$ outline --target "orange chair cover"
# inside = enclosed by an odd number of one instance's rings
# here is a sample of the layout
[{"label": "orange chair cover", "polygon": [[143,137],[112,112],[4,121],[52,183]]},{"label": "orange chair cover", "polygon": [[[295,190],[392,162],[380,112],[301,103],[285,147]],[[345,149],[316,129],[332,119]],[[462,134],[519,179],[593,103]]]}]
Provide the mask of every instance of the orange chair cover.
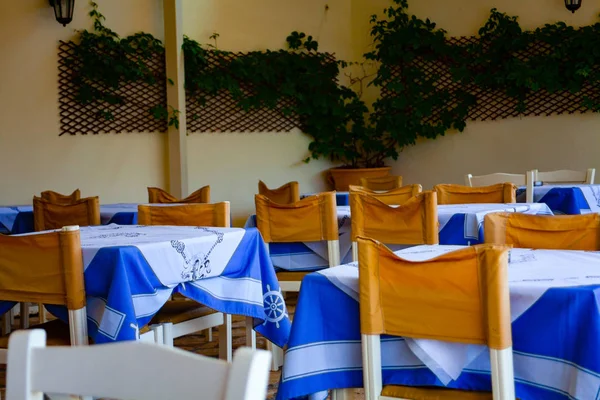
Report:
[{"label": "orange chair cover", "polygon": [[266,197],[272,201],[276,203],[283,204],[292,204],[298,202],[300,199],[299,188],[299,184],[295,181],[289,182],[276,189],[269,189],[264,182],[259,180],[258,187],[258,193]]},{"label": "orange chair cover", "polygon": [[477,187],[472,187],[450,184],[443,184],[437,185],[433,188],[437,192],[438,198],[438,204],[460,204],[483,203],[516,203],[516,185],[509,183],[496,184],[496,185]]},{"label": "orange chair cover", "polygon": [[148,187],[148,191],[149,203],[210,203],[210,186],[204,186],[183,199],[179,199],[173,196],[167,192],[159,188],[152,187]]},{"label": "orange chair cover", "polygon": [[305,198],[292,204],[280,204],[270,200],[265,196],[259,194],[255,196],[257,226],[262,235],[265,242],[309,242],[327,240],[339,240],[335,192],[325,192]]},{"label": "orange chair cover", "polygon": [[212,204],[192,204],[165,206],[138,205],[138,223],[141,225],[161,225],[184,226],[199,226],[226,227],[230,227],[230,211],[229,202],[223,202]]},{"label": "orange chair cover", "polygon": [[0,299],[5,301],[28,302],[62,305],[66,305],[68,309],[75,310],[84,307],[86,303],[83,275],[83,263],[79,230],[75,231],[62,231],[22,236],[0,236]]},{"label": "orange chair cover", "polygon": [[468,247],[421,262],[407,261],[397,256],[382,244],[371,239],[358,238],[359,264],[359,277],[361,333],[373,335],[386,334],[398,336],[475,344],[486,344],[491,348],[500,350],[512,346],[508,278],[508,247],[487,244]]},{"label": "orange chair cover", "polygon": [[419,184],[414,184],[382,192],[373,190],[365,188],[365,187],[350,185],[349,188],[350,193],[356,192],[363,193],[375,198],[388,205],[399,205],[404,203],[413,197],[422,192],[422,186]]},{"label": "orange chair cover", "polygon": [[34,216],[34,227],[36,231],[41,231],[55,229],[59,229],[65,226],[73,225],[86,226],[100,225],[100,210],[98,197],[84,198],[67,205],[54,204],[46,200],[34,196],[33,204]]},{"label": "orange chair cover", "polygon": [[564,215],[554,216],[530,215],[518,213],[493,213],[485,215],[484,224],[484,235],[486,243],[505,244],[520,248],[600,251],[600,215],[595,213],[582,215]]},{"label": "orange chair cover", "polygon": [[41,194],[41,198],[50,202],[54,204],[65,205],[71,204],[79,200],[80,200],[80,190],[76,189],[72,194],[68,195],[63,195],[59,193],[52,191],[43,191]]},{"label": "orange chair cover", "polygon": [[388,244],[435,244],[439,243],[437,206],[436,193],[429,191],[421,193],[397,207],[388,206],[373,196],[361,192],[351,191],[350,196],[351,219],[352,225],[352,242],[360,236],[372,238]]},{"label": "orange chair cover", "polygon": [[360,186],[366,189],[378,191],[384,191],[396,189],[402,187],[402,176],[397,176],[389,175],[389,176],[369,178],[361,178],[360,182]]}]

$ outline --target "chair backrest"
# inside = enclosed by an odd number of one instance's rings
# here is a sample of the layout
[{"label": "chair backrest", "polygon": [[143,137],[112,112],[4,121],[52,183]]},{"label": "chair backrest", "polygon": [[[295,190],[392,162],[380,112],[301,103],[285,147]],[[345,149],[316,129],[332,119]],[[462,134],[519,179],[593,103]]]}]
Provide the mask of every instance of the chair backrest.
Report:
[{"label": "chair backrest", "polygon": [[67,306],[69,310],[69,324],[71,328],[71,342],[75,344],[87,344],[87,332],[86,299],[83,272],[83,261],[79,227],[63,227],[60,231],[20,236],[0,236],[0,300],[5,301],[41,303]]},{"label": "chair backrest", "polygon": [[419,183],[385,191],[377,191],[358,186],[350,185],[349,188],[350,193],[356,192],[357,193],[363,193],[375,198],[388,205],[399,205],[404,203],[413,197],[422,192],[422,187]]},{"label": "chair backrest", "polygon": [[451,184],[442,184],[434,186],[434,190],[436,191],[438,204],[461,204],[484,203],[516,203],[516,186],[511,183],[501,183],[499,184],[482,187],[473,187]]},{"label": "chair backrest", "polygon": [[230,227],[230,202],[222,202],[213,204],[194,204],[172,205],[138,205],[138,223],[141,225],[161,225],[184,226],[200,226],[223,227]]},{"label": "chair backrest", "polygon": [[543,183],[566,184],[593,184],[595,177],[595,168],[591,168],[584,171],[562,170],[539,172],[538,170],[534,170],[534,180],[543,182]]},{"label": "chair backrest", "polygon": [[375,197],[361,192],[350,192],[350,199],[352,234],[352,241],[355,242],[359,236],[372,238],[387,244],[409,245],[418,244],[439,244],[437,201],[435,192],[428,191],[418,194],[397,207],[387,205]]},{"label": "chair backrest", "polygon": [[473,187],[489,186],[501,183],[512,183],[518,186],[526,186],[526,178],[525,174],[494,173],[492,174],[482,175],[478,176],[474,176],[470,174],[465,175],[465,182],[466,186]]},{"label": "chair backrest", "polygon": [[[397,256],[382,244],[371,239],[358,238],[359,256],[359,297],[361,328],[363,347],[363,364],[366,398],[376,399],[382,394],[380,334],[412,338],[429,339],[489,346],[492,360],[506,359],[507,364],[499,367],[500,363],[492,362],[492,386],[494,390],[494,399],[514,399],[514,386],[512,368],[512,346],[510,304],[508,284],[508,246],[486,245],[471,246],[424,261],[409,261]],[[499,373],[506,373],[503,379],[497,380]]]},{"label": "chair backrest", "polygon": [[381,191],[385,191],[395,189],[402,187],[402,176],[397,176],[389,175],[389,176],[369,178],[361,178],[360,182],[360,186],[370,190]]},{"label": "chair backrest", "polygon": [[600,251],[600,215],[595,213],[582,215],[562,215],[554,216],[532,215],[517,213],[503,213],[491,213],[486,215],[484,221],[484,237],[486,243],[505,244],[520,248]]},{"label": "chair backrest", "polygon": [[147,187],[148,193],[149,203],[153,204],[156,203],[210,203],[210,186],[204,186],[191,194],[185,198],[179,199],[165,191],[159,188],[151,187]]},{"label": "chair backrest", "polygon": [[41,231],[55,229],[59,229],[65,226],[77,225],[82,226],[89,226],[100,225],[101,221],[100,216],[100,209],[98,197],[83,198],[69,204],[55,204],[38,197],[34,197],[33,201],[34,221],[34,227],[36,231]]},{"label": "chair backrest", "polygon": [[256,215],[257,227],[266,243],[279,242],[313,242],[326,240],[328,244],[330,266],[339,265],[339,235],[335,192],[325,192],[310,196],[292,204],[283,204],[277,203],[260,194],[255,195]]},{"label": "chair backrest", "polygon": [[272,201],[276,203],[283,204],[291,204],[295,203],[300,200],[299,187],[298,182],[294,181],[289,182],[275,189],[269,189],[263,181],[259,180],[258,187],[258,193],[266,197]]},{"label": "chair backrest", "polygon": [[80,190],[76,189],[72,194],[68,195],[64,195],[57,192],[51,191],[50,190],[41,192],[41,198],[55,204],[66,205],[71,204],[79,200],[80,200]]},{"label": "chair backrest", "polygon": [[266,351],[241,348],[236,351],[232,363],[195,354],[175,348],[148,343],[130,342],[73,347],[59,346],[46,347],[46,334],[44,330],[16,331],[9,339],[6,400],[42,400],[45,392],[49,394],[90,396],[96,398],[112,398],[136,400],[157,400],[170,399],[189,400],[201,398],[208,400],[264,400],[266,396],[271,354]]}]

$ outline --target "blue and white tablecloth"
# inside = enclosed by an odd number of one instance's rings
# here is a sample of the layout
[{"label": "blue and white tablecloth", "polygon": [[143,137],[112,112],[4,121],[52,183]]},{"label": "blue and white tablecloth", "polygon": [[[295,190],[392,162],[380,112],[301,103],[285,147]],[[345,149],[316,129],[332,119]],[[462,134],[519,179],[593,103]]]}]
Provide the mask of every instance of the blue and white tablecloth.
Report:
[{"label": "blue and white tablecloth", "polygon": [[[600,392],[600,254],[570,251],[513,249],[510,258],[509,274],[516,394],[522,400],[555,399],[599,399]],[[307,275],[303,280],[286,354],[277,398],[281,400],[300,397],[330,389],[363,387],[358,296],[358,269],[354,263]],[[489,355],[486,347],[425,340],[417,340],[382,336],[383,383],[389,384],[445,386],[473,390],[491,390]],[[406,258],[416,260],[427,259],[458,248],[454,246],[418,246],[396,252]]]},{"label": "blue and white tablecloth", "polygon": [[[81,227],[81,238],[85,271],[84,276],[87,299],[88,326],[90,336],[98,343],[136,339],[136,329],[147,324],[174,292],[178,292],[220,312],[254,317],[255,329],[280,347],[285,345],[289,335],[290,325],[284,300],[265,244],[259,232],[255,229],[157,226],[125,226],[112,224],[107,226]],[[55,306],[47,306],[52,313],[66,320],[66,310]]]},{"label": "blue and white tablecloth", "polygon": [[[21,234],[34,232],[33,206],[0,206],[0,233]],[[137,210],[138,204],[132,204],[125,203],[121,204],[109,204],[100,206],[101,223],[105,225],[111,223],[122,225],[132,225],[137,224]]]},{"label": "blue and white tablecloth", "polygon": [[[543,185],[534,187],[534,202],[547,204],[554,213],[559,214],[567,214],[571,215],[592,213],[596,213],[600,212],[600,185]],[[526,197],[525,192],[525,188],[522,187],[517,190],[517,201],[524,202]]]},{"label": "blue and white tablecloth", "polygon": [[[516,212],[528,214],[553,215],[547,205],[542,203],[520,204],[476,204],[438,205],[439,233],[440,244],[453,245],[471,245],[483,243],[483,221],[486,214],[494,212]],[[287,270],[318,270],[328,266],[328,255],[326,242],[315,242],[313,243],[274,243],[269,246],[272,261],[275,267]],[[351,219],[349,206],[337,206],[341,262],[346,263],[352,261],[351,248]],[[256,227],[256,216],[251,216],[246,223],[246,227]]]}]

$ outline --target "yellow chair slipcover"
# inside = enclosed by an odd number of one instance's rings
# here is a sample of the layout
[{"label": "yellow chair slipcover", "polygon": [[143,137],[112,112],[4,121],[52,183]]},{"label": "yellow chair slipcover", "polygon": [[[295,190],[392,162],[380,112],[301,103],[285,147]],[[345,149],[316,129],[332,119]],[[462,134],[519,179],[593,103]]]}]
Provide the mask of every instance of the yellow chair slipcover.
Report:
[{"label": "yellow chair slipcover", "polygon": [[295,203],[300,200],[299,188],[299,184],[295,181],[289,182],[275,189],[269,189],[264,182],[259,180],[258,187],[258,193],[266,197],[272,201],[276,203],[283,204],[291,204]]},{"label": "yellow chair slipcover", "polygon": [[474,344],[487,345],[493,358],[504,359],[508,365],[499,370],[506,373],[503,380],[498,380],[498,365],[492,365],[492,380],[498,384],[502,392],[498,398],[507,399],[515,396],[512,369],[512,344],[508,279],[508,259],[509,247],[496,245],[480,245],[468,247],[424,261],[409,261],[397,256],[381,243],[371,239],[358,237],[360,316],[363,347],[363,364],[365,387],[369,399],[378,399],[383,396],[417,399],[492,399],[491,395],[479,392],[457,392],[461,395],[452,395],[449,389],[394,386],[382,387],[381,370],[380,334]]},{"label": "yellow chair slipcover", "polygon": [[148,191],[149,203],[210,203],[210,186],[204,186],[183,199],[179,199],[173,196],[167,192],[159,188],[151,187],[146,188]]},{"label": "yellow chair slipcover", "polygon": [[184,226],[201,226],[224,227],[230,227],[230,206],[229,202],[222,202],[213,204],[189,204],[166,206],[138,205],[138,223],[141,225],[161,225]]},{"label": "yellow chair slipcover", "polygon": [[100,225],[100,210],[98,197],[91,197],[78,200],[69,204],[55,204],[38,197],[34,197],[33,201],[34,221],[34,227],[36,231],[41,231],[55,229],[59,229],[65,226],[73,225],[86,226]]},{"label": "yellow chair slipcover", "polygon": [[40,196],[41,198],[50,202],[54,204],[64,205],[68,205],[80,200],[80,190],[76,189],[73,193],[69,195],[65,195],[52,191],[43,191]]},{"label": "yellow chair slipcover", "polygon": [[461,204],[484,203],[516,203],[516,185],[509,183],[502,183],[494,185],[479,187],[472,187],[450,184],[442,184],[434,186],[434,191],[436,191],[438,198],[438,204],[442,205],[447,204]]},{"label": "yellow chair slipcover", "polygon": [[389,175],[389,176],[370,178],[361,178],[360,182],[360,186],[370,190],[385,191],[395,189],[402,187],[402,176],[397,176]]},{"label": "yellow chair slipcover", "polygon": [[600,215],[595,213],[582,215],[562,215],[554,216],[532,215],[517,213],[502,213],[486,214],[484,221],[484,237],[486,243],[505,244],[520,248],[600,251]]},{"label": "yellow chair slipcover", "polygon": [[372,190],[359,186],[350,185],[349,188],[350,194],[355,193],[363,193],[375,198],[388,205],[399,205],[404,203],[413,197],[422,192],[422,186],[419,184],[414,184],[382,192]]}]

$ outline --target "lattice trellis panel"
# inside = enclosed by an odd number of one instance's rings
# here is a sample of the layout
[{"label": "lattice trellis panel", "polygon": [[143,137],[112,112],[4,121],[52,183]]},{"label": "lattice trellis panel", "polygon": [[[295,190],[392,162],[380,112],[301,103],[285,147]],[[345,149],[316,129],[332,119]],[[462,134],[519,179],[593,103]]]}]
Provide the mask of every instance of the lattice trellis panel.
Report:
[{"label": "lattice trellis panel", "polygon": [[[422,59],[418,59],[413,62],[426,74],[427,78],[438,76],[437,89],[450,91],[451,99],[447,104],[448,108],[457,103],[454,93],[458,90],[463,90],[474,95],[477,99],[477,104],[469,109],[468,120],[493,120],[521,116],[545,116],[569,113],[583,113],[591,110],[582,105],[583,99],[587,97],[594,99],[600,98],[598,88],[588,84],[584,86],[580,92],[559,91],[551,93],[543,90],[537,91],[527,96],[525,101],[526,109],[522,114],[517,109],[517,100],[500,91],[482,88],[470,82],[457,82],[452,79],[450,72],[450,66],[442,60],[430,61]],[[534,55],[548,53],[551,45],[544,43],[540,43],[515,56],[524,61]],[[450,45],[464,47],[475,43],[480,39],[476,37],[453,37],[448,40]],[[438,120],[441,110],[432,110],[431,114],[424,118],[423,122],[432,123]],[[383,86],[381,93],[382,97],[392,97],[402,95]],[[393,75],[397,78],[401,73],[401,67],[394,68]]]},{"label": "lattice trellis panel", "polygon": [[[167,128],[166,121],[154,118],[149,111],[153,107],[159,105],[166,106],[166,86],[161,84],[151,85],[140,83],[125,85],[116,92],[126,98],[126,103],[119,105],[108,105],[102,109],[110,110],[114,116],[115,120],[108,120],[98,114],[98,104],[82,104],[76,100],[77,91],[72,81],[72,76],[78,64],[70,65],[67,61],[72,57],[76,44],[72,42],[59,42],[59,95],[60,135],[69,134],[108,133],[135,132],[164,132]],[[146,64],[155,75],[158,82],[165,82],[165,62],[164,57],[157,57]]]}]

